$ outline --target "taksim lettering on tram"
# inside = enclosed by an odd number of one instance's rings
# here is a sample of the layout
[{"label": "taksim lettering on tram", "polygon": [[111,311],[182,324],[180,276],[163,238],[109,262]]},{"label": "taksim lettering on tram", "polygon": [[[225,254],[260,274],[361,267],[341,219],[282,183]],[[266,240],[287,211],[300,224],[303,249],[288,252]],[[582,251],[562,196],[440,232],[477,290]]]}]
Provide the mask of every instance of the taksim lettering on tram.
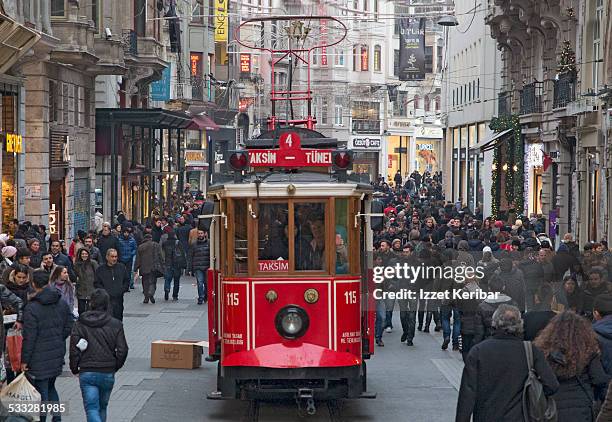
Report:
[{"label": "taksim lettering on tram", "polygon": [[295,132],[286,132],[279,137],[279,149],[254,149],[248,150],[249,164],[252,167],[283,167],[292,168],[308,166],[315,167],[325,167],[333,165],[333,154],[332,150],[323,149],[301,148],[301,141],[299,135]]}]

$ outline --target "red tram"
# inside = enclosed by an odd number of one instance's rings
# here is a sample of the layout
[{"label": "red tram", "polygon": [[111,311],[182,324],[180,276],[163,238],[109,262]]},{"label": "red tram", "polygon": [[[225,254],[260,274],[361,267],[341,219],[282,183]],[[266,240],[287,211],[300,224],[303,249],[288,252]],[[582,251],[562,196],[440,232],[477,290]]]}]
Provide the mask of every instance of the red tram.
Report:
[{"label": "red tram", "polygon": [[[336,19],[322,16],[267,17],[248,20],[241,25],[261,24],[261,33],[268,21],[287,23],[286,32],[299,41],[298,46],[287,50],[270,50],[272,69],[284,59],[294,66],[307,66],[307,87],[293,89],[291,75],[287,87],[278,92],[272,85],[272,115],[268,120],[268,131],[247,142],[244,150],[232,151],[227,158],[232,171],[224,179],[221,174],[207,192],[209,200],[201,215],[203,224],[210,225],[211,268],[208,274],[209,359],[218,361],[217,391],[208,395],[209,399],[253,399],[289,397],[307,401],[309,408],[314,409],[314,399],[375,397],[366,389],[366,362],[374,350],[374,309],[371,280],[372,231],[382,225],[382,206],[372,199],[372,186],[351,173],[352,153],[338,147],[338,142],[314,130],[316,120],[311,114],[312,93],[310,88],[309,57],[313,50],[334,45],[344,38],[347,28]],[[282,101],[306,103],[307,115],[303,118],[286,117],[284,121],[274,116],[275,104]],[[341,34],[336,41],[321,44],[318,40],[331,38],[332,23]],[[236,38],[239,44],[252,49],[259,48],[259,41],[249,44]],[[314,34],[313,26],[324,21],[320,35]],[[304,47],[310,38],[316,44]]]},{"label": "red tram", "polygon": [[[351,162],[351,152],[334,149],[335,140],[325,138],[313,130],[295,128],[290,131],[281,131],[279,148],[260,148],[273,140],[254,140],[258,147],[234,152],[230,158],[236,178],[211,186],[208,194],[214,205],[210,229],[212,266],[208,278],[210,356],[219,360],[218,390],[208,398],[250,399],[285,396],[301,398],[357,398],[366,396],[366,361],[373,353],[374,319],[368,274],[371,263],[365,251],[372,251],[372,224],[380,224],[379,217],[371,217],[371,185],[352,180],[346,174]],[[292,170],[274,171],[280,166],[285,167],[290,161]],[[261,136],[275,136],[275,130]],[[300,147],[300,137],[308,148]]]}]

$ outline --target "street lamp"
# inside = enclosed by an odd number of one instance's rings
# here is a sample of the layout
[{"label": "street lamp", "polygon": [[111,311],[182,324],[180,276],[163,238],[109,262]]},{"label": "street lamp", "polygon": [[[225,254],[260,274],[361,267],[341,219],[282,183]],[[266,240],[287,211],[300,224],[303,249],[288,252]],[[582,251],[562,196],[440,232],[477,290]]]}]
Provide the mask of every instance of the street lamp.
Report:
[{"label": "street lamp", "polygon": [[456,17],[452,15],[448,15],[446,16],[442,16],[437,22],[437,24],[441,26],[448,27],[458,26],[460,24],[459,23]]}]

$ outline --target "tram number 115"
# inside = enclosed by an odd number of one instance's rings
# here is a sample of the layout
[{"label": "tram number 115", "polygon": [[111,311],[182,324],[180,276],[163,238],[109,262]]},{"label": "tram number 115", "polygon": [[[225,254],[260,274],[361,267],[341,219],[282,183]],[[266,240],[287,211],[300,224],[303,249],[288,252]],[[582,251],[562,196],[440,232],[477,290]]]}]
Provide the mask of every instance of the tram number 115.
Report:
[{"label": "tram number 115", "polygon": [[239,304],[239,293],[235,292],[231,293],[227,293],[226,296],[226,302],[227,306],[238,306]]},{"label": "tram number 115", "polygon": [[357,295],[356,291],[345,291],[344,294],[346,300],[346,304],[356,304],[357,302]]}]

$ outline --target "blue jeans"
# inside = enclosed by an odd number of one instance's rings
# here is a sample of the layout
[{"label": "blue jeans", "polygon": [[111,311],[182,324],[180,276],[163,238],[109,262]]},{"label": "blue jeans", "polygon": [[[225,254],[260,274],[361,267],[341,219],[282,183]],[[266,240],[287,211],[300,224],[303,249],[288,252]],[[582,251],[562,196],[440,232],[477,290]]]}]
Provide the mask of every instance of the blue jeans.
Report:
[{"label": "blue jeans", "polygon": [[107,408],[115,380],[114,373],[92,372],[83,372],[79,374],[80,385],[84,407],[86,412],[87,422],[105,422],[107,417]]},{"label": "blue jeans", "polygon": [[[42,402],[59,402],[59,398],[58,393],[55,387],[56,376],[52,378],[42,379],[30,379],[30,381],[37,391],[40,393]],[[59,414],[52,416],[52,422],[61,421],[61,417]],[[41,422],[45,422],[47,417],[41,414],[40,419]]]},{"label": "blue jeans", "polygon": [[203,301],[207,299],[207,270],[196,270],[194,271],[197,283],[198,295],[198,300]]},{"label": "blue jeans", "polygon": [[165,272],[164,277],[164,291],[169,293],[173,280],[174,282],[172,293],[172,298],[178,298],[179,290],[180,287],[181,269],[172,268],[168,268]]},{"label": "blue jeans", "polygon": [[383,325],[385,321],[386,313],[385,302],[381,299],[376,300],[376,306],[375,329],[375,340],[381,340],[383,331]]},{"label": "blue jeans", "polygon": [[453,319],[452,336],[452,345],[459,345],[460,324],[460,320],[459,313],[456,307],[451,306],[447,305],[442,305],[444,306],[440,306],[440,313],[442,326],[443,336],[445,338],[451,338],[451,328],[450,324],[451,314]]}]

